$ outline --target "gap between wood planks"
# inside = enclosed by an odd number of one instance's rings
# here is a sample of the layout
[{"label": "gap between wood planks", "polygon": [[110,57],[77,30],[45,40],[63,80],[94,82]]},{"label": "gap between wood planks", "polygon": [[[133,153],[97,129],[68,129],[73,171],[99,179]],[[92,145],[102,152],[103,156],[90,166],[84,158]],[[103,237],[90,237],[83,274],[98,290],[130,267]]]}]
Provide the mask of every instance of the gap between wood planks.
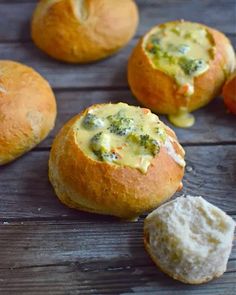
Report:
[{"label": "gap between wood planks", "polygon": [[[0,270],[19,270],[24,269],[41,268],[56,267],[63,266],[68,267],[72,266],[76,267],[80,267],[80,272],[86,273],[106,271],[111,272],[121,271],[134,269],[139,268],[143,268],[147,267],[154,268],[155,270],[156,266],[152,264],[151,264],[149,259],[147,259],[147,263],[143,264],[133,264],[133,260],[131,264],[125,263],[129,261],[124,261],[123,264],[117,265],[113,267],[109,266],[99,267],[99,264],[109,264],[109,262],[105,263],[101,261],[98,262],[94,261],[90,263],[69,262],[57,263],[37,265],[17,266],[0,268]],[[225,270],[224,274],[236,273],[236,269]],[[93,263],[96,264],[96,268],[94,268],[88,269],[90,268],[86,265],[93,264]],[[228,263],[236,261],[235,257],[234,259],[229,258]]]}]

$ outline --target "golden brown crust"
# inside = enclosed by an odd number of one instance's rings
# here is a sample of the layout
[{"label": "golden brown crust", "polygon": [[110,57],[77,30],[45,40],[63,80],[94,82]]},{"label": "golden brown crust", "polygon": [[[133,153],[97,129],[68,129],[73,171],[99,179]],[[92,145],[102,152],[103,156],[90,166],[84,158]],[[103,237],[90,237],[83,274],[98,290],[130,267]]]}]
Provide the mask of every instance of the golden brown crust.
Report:
[{"label": "golden brown crust", "polygon": [[[194,78],[194,94],[190,97],[188,105],[186,105],[186,99],[184,95],[177,94],[177,84],[173,78],[153,67],[148,57],[144,51],[142,46],[145,36],[141,39],[135,48],[129,59],[128,68],[128,80],[132,91],[136,97],[142,104],[159,113],[166,114],[176,114],[181,106],[186,106],[190,112],[205,105],[217,95],[221,90],[223,84],[228,75],[232,72],[234,66],[235,60],[233,49],[227,37],[221,33],[215,30],[205,26],[205,27],[213,39],[216,47],[216,54],[214,59],[211,63],[208,71],[201,75]],[[178,23],[179,21],[174,22]]]},{"label": "golden brown crust", "polygon": [[[146,174],[143,174],[137,169],[115,165],[111,165],[105,162],[97,161],[86,156],[81,150],[77,144],[75,138],[75,133],[73,129],[74,124],[82,114],[80,114],[70,120],[62,129],[57,136],[53,144],[50,156],[49,167],[49,175],[51,182],[55,189],[57,195],[63,203],[71,207],[97,213],[112,215],[127,219],[136,217],[144,212],[154,208],[172,196],[177,190],[181,182],[184,172],[184,168],[178,165],[169,155],[165,147],[162,147],[159,154],[154,158]],[[176,142],[175,149],[181,156],[184,152],[181,147]],[[171,135],[175,137],[174,132],[168,129],[167,132],[171,132]]]},{"label": "golden brown crust", "polygon": [[236,70],[233,75],[230,78],[225,84],[223,88],[223,95],[225,104],[230,112],[235,115],[236,115]]},{"label": "golden brown crust", "polygon": [[104,58],[112,54],[127,44],[134,34],[136,30],[138,22],[138,10],[134,0],[98,0],[94,1],[90,0],[64,0],[58,1],[56,0],[49,5],[47,1],[41,0],[37,6],[32,19],[32,38],[37,46],[51,56],[57,59],[74,63],[86,63]]},{"label": "golden brown crust", "polygon": [[32,148],[45,138],[54,125],[56,114],[56,104],[54,95],[47,81],[43,79],[40,75],[31,68],[16,62],[0,60],[0,165],[10,162]]}]

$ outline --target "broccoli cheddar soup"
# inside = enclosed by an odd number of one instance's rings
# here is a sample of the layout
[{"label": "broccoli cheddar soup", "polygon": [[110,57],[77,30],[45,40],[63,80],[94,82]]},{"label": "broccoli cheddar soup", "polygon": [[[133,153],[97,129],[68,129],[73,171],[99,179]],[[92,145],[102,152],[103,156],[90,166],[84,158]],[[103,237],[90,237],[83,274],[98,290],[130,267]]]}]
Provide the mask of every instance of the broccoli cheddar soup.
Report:
[{"label": "broccoli cheddar soup", "polygon": [[[182,21],[177,23],[174,22],[161,25],[155,28],[149,33],[144,41],[144,49],[154,67],[172,77],[175,81],[178,87],[176,95],[186,96],[186,104],[182,106],[178,115],[180,117],[174,116],[170,117],[171,121],[183,118],[185,107],[187,110],[188,103],[188,99],[194,92],[194,78],[206,72],[209,68],[209,64],[214,58],[215,51],[214,42],[210,35],[204,26],[196,23],[191,23]],[[177,122],[172,122],[177,125],[182,124]],[[185,118],[191,119],[191,115]]]},{"label": "broccoli cheddar soup", "polygon": [[183,157],[177,153],[173,145],[176,140],[168,135],[165,130],[164,125],[155,114],[151,113],[150,110],[138,107],[130,106],[124,103],[108,104],[100,105],[88,110],[80,118],[75,125],[76,137],[77,142],[82,151],[89,157],[95,160],[123,166],[127,166],[139,169],[142,173],[146,173],[149,166],[153,158],[159,153],[162,146],[165,146],[170,156],[181,166],[185,165]]}]

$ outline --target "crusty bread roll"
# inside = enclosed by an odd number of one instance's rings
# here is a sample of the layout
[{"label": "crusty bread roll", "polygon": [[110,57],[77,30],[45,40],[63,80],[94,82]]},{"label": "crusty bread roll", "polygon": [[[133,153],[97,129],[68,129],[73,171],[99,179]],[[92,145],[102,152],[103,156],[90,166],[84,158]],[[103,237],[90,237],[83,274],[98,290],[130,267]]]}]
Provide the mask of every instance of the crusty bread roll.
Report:
[{"label": "crusty bread roll", "polygon": [[224,102],[226,106],[230,113],[236,115],[236,70],[233,75],[227,80],[223,88],[223,92]]},{"label": "crusty bread roll", "polygon": [[34,13],[32,21],[32,38],[36,45],[50,56],[63,61],[74,63],[83,63],[95,61],[107,57],[111,55],[127,44],[134,34],[138,24],[138,10],[134,0],[49,0],[40,0]]},{"label": "crusty bread roll", "polygon": [[112,104],[93,105],[80,114],[71,119],[60,131],[53,144],[49,162],[49,177],[57,195],[62,202],[70,207],[96,213],[112,215],[127,219],[134,219],[142,213],[156,207],[161,203],[172,196],[182,185],[181,181],[184,173],[184,151],[178,142],[174,132],[161,122],[156,115],[152,114],[149,110],[127,105],[123,103]]},{"label": "crusty bread roll", "polygon": [[224,82],[234,68],[235,62],[234,50],[228,38],[223,34],[213,29],[201,24],[182,21],[174,21],[159,25],[153,28],[141,38],[130,57],[128,65],[128,80],[132,91],[139,101],[144,105],[158,113],[169,115],[169,120],[178,127],[191,127],[194,123],[194,117],[187,113],[193,111],[205,105],[220,92]]},{"label": "crusty bread roll", "polygon": [[47,81],[41,77],[38,73],[31,68],[16,62],[4,60],[0,60],[0,165],[5,164],[17,158],[34,147],[46,137],[51,129],[53,128],[56,116],[56,104],[54,95]]},{"label": "crusty bread roll", "polygon": [[144,241],[146,249],[155,263],[161,270],[177,280],[190,284],[198,284],[203,283],[220,276],[225,272],[229,256],[231,251],[234,234],[235,223],[232,218],[225,213],[220,209],[200,197],[187,196],[178,198],[161,206],[147,216],[144,223]]}]

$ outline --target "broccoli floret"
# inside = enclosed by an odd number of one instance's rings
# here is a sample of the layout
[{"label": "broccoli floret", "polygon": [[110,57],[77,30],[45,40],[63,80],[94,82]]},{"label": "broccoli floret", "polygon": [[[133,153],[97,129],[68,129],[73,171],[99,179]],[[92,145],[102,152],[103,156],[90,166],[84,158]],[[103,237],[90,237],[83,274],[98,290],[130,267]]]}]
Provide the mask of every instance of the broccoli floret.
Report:
[{"label": "broccoli floret", "polygon": [[114,152],[110,152],[110,137],[106,134],[102,132],[100,132],[98,133],[92,137],[91,142],[90,141],[91,148],[94,153],[100,161],[113,162],[118,159],[118,157]]},{"label": "broccoli floret", "polygon": [[128,141],[129,140],[136,144],[141,146],[142,147],[147,151],[153,155],[155,155],[159,152],[160,148],[160,146],[158,142],[147,134],[144,134],[140,135],[135,133],[131,133],[128,137]]},{"label": "broccoli floret", "polygon": [[108,135],[102,132],[100,132],[98,133],[92,137],[90,142],[91,148],[93,151],[94,152],[106,152],[110,150],[110,139]]},{"label": "broccoli floret", "polygon": [[140,145],[146,148],[148,147],[150,136],[146,134],[144,135],[140,135]]},{"label": "broccoli floret", "polygon": [[156,47],[153,47],[148,50],[150,53],[151,53],[156,55],[159,51],[160,50]]},{"label": "broccoli floret", "polygon": [[160,42],[160,38],[155,35],[152,35],[150,38],[146,48],[147,48],[147,51],[155,55],[160,55],[161,49]]},{"label": "broccoli floret", "polygon": [[150,135],[144,134],[146,135],[140,135],[140,145],[143,146],[143,147],[151,152],[151,154],[156,155],[158,152],[159,154],[160,149],[160,145],[159,145],[158,141],[157,141],[149,136]]},{"label": "broccoli floret", "polygon": [[172,28],[171,31],[177,35],[179,36],[181,32],[180,28],[178,27],[174,27],[176,28]]},{"label": "broccoli floret", "polygon": [[130,118],[123,116],[121,112],[119,112],[115,115],[107,117],[110,122],[109,130],[110,132],[120,136],[124,136],[128,134],[133,130],[135,126],[134,121],[132,118]]},{"label": "broccoli floret", "polygon": [[111,162],[113,162],[117,160],[118,158],[117,154],[113,152],[104,152],[106,153],[101,153],[100,158],[102,161]]},{"label": "broccoli floret", "polygon": [[158,38],[155,34],[151,36],[150,40],[153,45],[160,45],[160,38]]},{"label": "broccoli floret", "polygon": [[118,156],[113,152],[107,152],[98,151],[94,152],[94,153],[100,161],[109,162],[115,162],[118,158]]},{"label": "broccoli floret", "polygon": [[179,60],[179,64],[182,69],[186,75],[194,76],[201,73],[206,68],[206,64],[204,60],[200,59],[190,59],[182,58]]},{"label": "broccoli floret", "polygon": [[89,113],[88,112],[84,119],[82,124],[85,129],[93,130],[97,128],[100,128],[104,126],[104,122],[100,117],[99,119],[96,115]]}]

